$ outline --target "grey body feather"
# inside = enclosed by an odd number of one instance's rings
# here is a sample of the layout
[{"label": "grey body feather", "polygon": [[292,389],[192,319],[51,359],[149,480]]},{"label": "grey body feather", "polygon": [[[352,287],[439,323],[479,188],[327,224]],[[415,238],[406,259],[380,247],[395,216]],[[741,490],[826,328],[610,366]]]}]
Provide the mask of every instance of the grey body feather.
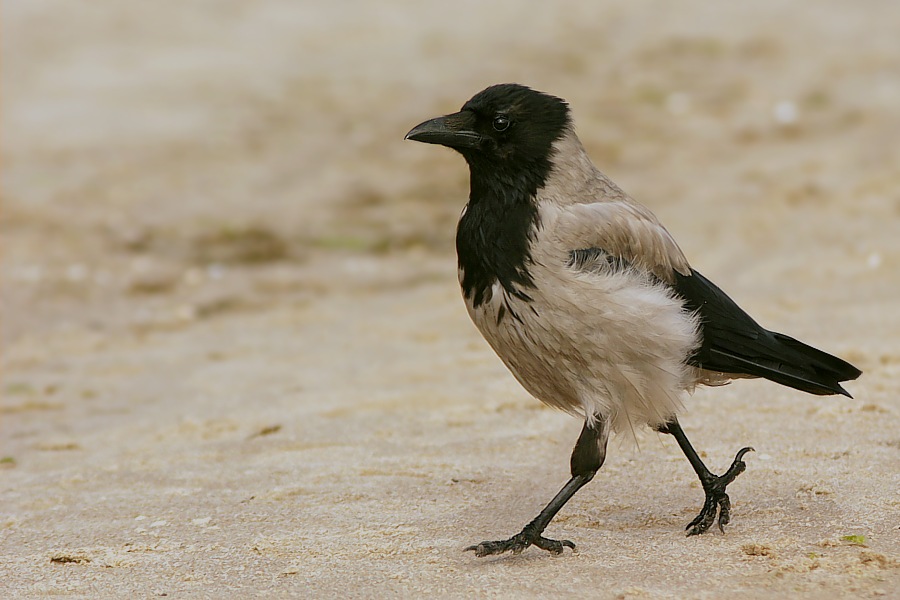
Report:
[{"label": "grey body feather", "polygon": [[[529,235],[531,263],[528,269],[534,283],[525,300],[494,283],[489,300],[476,307],[469,297],[466,302],[471,318],[500,358],[528,391],[546,404],[589,419],[604,414],[616,431],[629,430],[638,425],[661,425],[674,416],[681,406],[681,395],[699,382],[720,382],[726,378],[692,368],[686,361],[699,344],[697,322],[669,286],[673,270],[690,273],[690,266],[676,243],[651,212],[636,203],[594,167],[574,133],[570,131],[553,145],[553,169],[544,187],[537,192],[538,217]],[[572,262],[573,251],[602,248],[605,256]],[[623,259],[618,266],[605,257]]]}]

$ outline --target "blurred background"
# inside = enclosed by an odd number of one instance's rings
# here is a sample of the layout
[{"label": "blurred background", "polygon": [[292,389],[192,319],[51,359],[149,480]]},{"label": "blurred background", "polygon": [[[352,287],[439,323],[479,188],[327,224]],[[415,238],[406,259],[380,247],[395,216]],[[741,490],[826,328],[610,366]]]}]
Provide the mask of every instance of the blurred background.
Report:
[{"label": "blurred background", "polygon": [[[319,523],[319,535],[354,547],[346,561],[396,549],[397,540],[373,531],[359,550],[358,510],[377,525],[379,507],[403,489],[411,503],[427,483],[399,478],[403,467],[436,484],[480,469],[496,478],[496,463],[466,439],[512,448],[521,435],[550,445],[547,473],[561,477],[578,424],[540,408],[517,387],[468,322],[457,291],[453,235],[469,186],[464,161],[449,150],[402,141],[405,133],[422,120],[452,111],[489,84],[516,81],[569,100],[579,134],[598,167],[661,217],[697,269],[714,279],[762,322],[848,358],[868,372],[854,389],[858,419],[897,419],[896,377],[900,375],[900,60],[900,14],[891,0],[726,3],[605,1],[420,3],[211,0],[142,3],[105,0],[6,0],[2,10],[2,244],[3,450],[6,539],[46,558],[53,548],[74,548],[122,567],[125,545],[152,535],[170,542],[167,552],[199,570],[202,560],[178,544],[198,521],[231,523],[230,539],[255,540],[257,552],[219,559],[244,564],[274,555],[279,530],[298,529],[296,518]],[[286,520],[264,535],[236,503],[255,494]],[[716,393],[739,406],[763,393],[796,402],[791,393],[744,383]],[[10,545],[22,591],[65,589],[70,580],[30,588],[39,569]],[[444,526],[460,500],[451,498],[411,529],[403,543],[416,545],[422,528]],[[352,457],[332,454],[336,438],[379,464],[362,480]],[[337,591],[346,580],[306,564],[307,580]],[[436,536],[453,554],[473,533],[449,530]],[[886,465],[896,460],[896,441],[871,441]],[[175,489],[218,490],[216,497],[177,496]],[[523,501],[523,516],[555,485]],[[73,513],[65,526],[47,526],[60,511]],[[427,578],[429,571],[410,557],[410,572]],[[509,494],[524,472],[509,470]],[[280,556],[276,575],[298,559]],[[164,526],[134,524],[141,515]],[[159,574],[147,566],[147,586]]]},{"label": "blurred background", "polygon": [[[811,14],[799,5],[682,3],[572,2],[522,9],[518,2],[435,4],[346,2],[327,7],[311,2],[194,2],[174,7],[45,1],[4,3],[3,215],[4,263],[5,339],[68,322],[96,324],[165,321],[168,304],[189,304],[226,271],[245,278],[324,255],[355,254],[381,257],[424,252],[445,256],[450,250],[456,217],[466,197],[467,174],[461,161],[449,152],[402,142],[405,131],[425,118],[457,109],[467,98],[493,82],[518,81],[566,98],[573,106],[578,129],[597,164],[636,197],[658,211],[700,269],[747,272],[753,282],[769,279],[754,271],[759,247],[783,256],[782,268],[827,270],[836,258],[851,255],[861,263],[896,261],[896,250],[871,239],[898,217],[900,59],[891,2],[870,2],[863,10],[838,2],[821,2]],[[250,294],[257,284],[242,278],[241,293]]]}]

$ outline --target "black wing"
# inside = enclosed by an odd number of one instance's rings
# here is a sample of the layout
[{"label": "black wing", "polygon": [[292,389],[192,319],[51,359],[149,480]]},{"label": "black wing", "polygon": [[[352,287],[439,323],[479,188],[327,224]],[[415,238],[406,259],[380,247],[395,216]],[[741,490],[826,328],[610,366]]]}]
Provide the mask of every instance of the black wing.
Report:
[{"label": "black wing", "polygon": [[721,290],[697,271],[692,271],[691,275],[685,276],[675,272],[674,291],[685,300],[685,307],[699,315],[702,344],[688,362],[694,366],[713,371],[762,377],[793,388],[818,395],[841,394],[850,397],[839,382],[855,379],[861,374],[860,370],[843,360],[807,345],[788,336],[764,329]]}]

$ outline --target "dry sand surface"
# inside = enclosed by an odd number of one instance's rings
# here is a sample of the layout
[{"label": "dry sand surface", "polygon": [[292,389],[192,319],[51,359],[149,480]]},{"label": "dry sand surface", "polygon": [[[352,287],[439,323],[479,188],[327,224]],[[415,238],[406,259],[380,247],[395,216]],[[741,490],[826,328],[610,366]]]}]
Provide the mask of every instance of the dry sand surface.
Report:
[{"label": "dry sand surface", "polygon": [[[895,1],[626,2],[480,3],[244,1],[170,2],[7,0],[3,7],[2,401],[0,408],[0,598],[498,597],[695,598],[900,598],[900,12]],[[452,235],[468,189],[464,162],[448,150],[403,142],[403,134],[420,120],[455,109],[475,91],[501,81],[520,81],[569,99],[583,140],[599,166],[664,220],[694,264],[766,325],[856,362],[866,374],[848,386],[855,399],[814,397],[758,380],[697,391],[681,422],[714,470],[723,469],[740,446],[755,445],[747,470],[730,488],[735,519],[725,532],[685,539],[681,530],[702,504],[702,492],[673,439],[642,432],[639,449],[614,439],[606,467],[554,520],[547,535],[575,540],[579,551],[554,557],[532,548],[519,555],[477,559],[464,546],[517,533],[568,477],[568,455],[581,424],[542,406],[517,385],[469,322],[458,293]]]}]

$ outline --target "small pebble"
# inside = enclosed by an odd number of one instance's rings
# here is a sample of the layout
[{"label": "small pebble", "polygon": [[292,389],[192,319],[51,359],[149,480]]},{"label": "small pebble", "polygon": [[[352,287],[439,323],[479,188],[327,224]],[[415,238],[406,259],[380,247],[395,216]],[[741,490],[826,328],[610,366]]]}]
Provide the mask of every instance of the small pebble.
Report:
[{"label": "small pebble", "polygon": [[790,125],[796,123],[798,116],[798,110],[796,105],[794,102],[787,100],[783,100],[776,103],[773,108],[773,115],[776,122],[781,125]]}]

